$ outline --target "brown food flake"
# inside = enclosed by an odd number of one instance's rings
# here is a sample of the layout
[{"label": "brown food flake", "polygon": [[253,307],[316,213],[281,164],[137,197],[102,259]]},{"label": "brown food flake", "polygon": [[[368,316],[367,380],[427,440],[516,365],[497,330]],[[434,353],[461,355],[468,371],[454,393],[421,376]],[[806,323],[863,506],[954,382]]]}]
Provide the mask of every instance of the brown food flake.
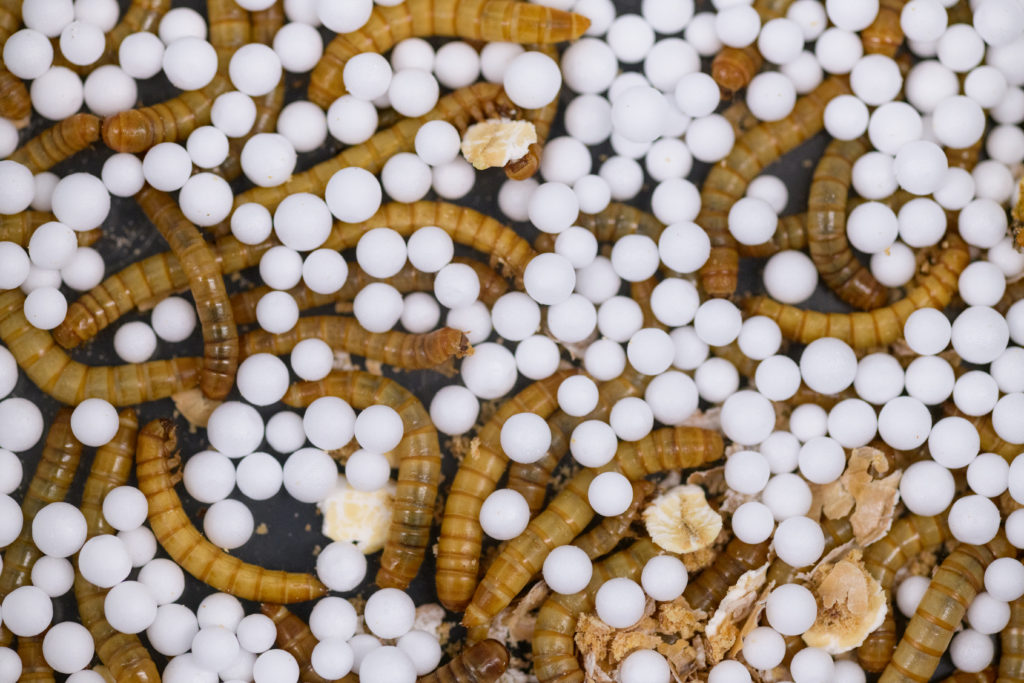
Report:
[{"label": "brown food flake", "polygon": [[510,161],[521,158],[528,153],[530,145],[537,142],[537,134],[534,124],[528,121],[516,121],[504,119],[493,119],[472,125],[467,130],[462,140],[461,149],[463,155],[476,169],[481,170],[494,167],[502,167]]},{"label": "brown food flake", "polygon": [[881,479],[875,479],[869,471],[870,466],[880,474],[884,474],[890,468],[883,452],[875,448],[864,447],[853,449],[846,471],[840,479],[855,501],[855,508],[850,520],[855,539],[862,547],[866,547],[886,534],[891,526],[899,495],[898,489],[902,471],[898,470]]},{"label": "brown food flake", "polygon": [[269,533],[269,529],[266,523],[261,522],[260,524],[256,526],[254,534],[258,535],[265,535]]},{"label": "brown food flake", "polygon": [[754,607],[765,584],[769,564],[765,563],[761,567],[745,572],[728,591],[705,628],[705,646],[708,665],[713,666],[723,659],[740,637],[741,632],[737,624],[745,621]]},{"label": "brown food flake", "polygon": [[811,578],[810,586],[818,602],[818,615],[814,624],[802,637],[810,647],[819,647],[834,655],[849,651],[859,646],[884,620],[887,608],[885,592],[877,581],[864,568],[859,551],[851,551],[846,557],[833,565],[823,565]]},{"label": "brown food flake", "polygon": [[675,553],[690,553],[710,546],[715,540],[722,528],[722,517],[708,505],[702,487],[687,484],[673,488],[652,501],[644,511],[643,516],[646,528],[653,541],[660,547]]}]

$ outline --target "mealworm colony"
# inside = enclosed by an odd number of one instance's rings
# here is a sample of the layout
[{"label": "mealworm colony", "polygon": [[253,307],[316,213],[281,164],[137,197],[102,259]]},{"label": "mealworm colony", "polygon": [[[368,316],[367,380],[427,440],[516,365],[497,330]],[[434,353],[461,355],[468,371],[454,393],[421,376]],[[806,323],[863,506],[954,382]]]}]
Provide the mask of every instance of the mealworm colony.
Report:
[{"label": "mealworm colony", "polygon": [[[0,681],[196,681],[434,683],[775,683],[1024,680],[1024,471],[1024,303],[1024,207],[1016,184],[1024,158],[1024,6],[1017,0],[543,0],[207,0],[204,8],[162,0],[0,0],[0,549]],[[323,516],[303,556],[254,563],[253,536],[281,534],[274,506]],[[135,204],[154,248],[138,250],[115,221]],[[96,365],[108,335],[119,365]],[[806,173],[775,165],[809,153]],[[494,197],[472,189],[492,179]]]}]

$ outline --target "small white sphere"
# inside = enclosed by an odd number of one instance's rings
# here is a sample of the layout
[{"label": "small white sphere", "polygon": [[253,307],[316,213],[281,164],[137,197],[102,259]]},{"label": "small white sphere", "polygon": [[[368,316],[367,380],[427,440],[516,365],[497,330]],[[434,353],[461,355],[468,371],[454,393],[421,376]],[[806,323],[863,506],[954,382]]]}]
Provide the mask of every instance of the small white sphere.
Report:
[{"label": "small white sphere", "polygon": [[39,287],[31,291],[25,299],[23,308],[25,317],[32,326],[39,329],[48,330],[55,328],[64,320],[67,310],[67,302],[63,294],[57,289],[53,287]]},{"label": "small white sphere", "polygon": [[365,623],[372,633],[383,639],[392,639],[401,637],[412,628],[415,615],[415,606],[408,594],[401,590],[394,588],[383,588],[372,594],[366,603],[364,613]]},{"label": "small white sphere", "polygon": [[255,525],[252,513],[244,503],[231,499],[226,499],[212,504],[204,517],[204,532],[211,542],[218,547],[230,550],[242,546],[251,538]]},{"label": "small white sphere", "polygon": [[540,416],[533,413],[525,412],[515,414],[509,417],[501,427],[500,438],[502,449],[511,461],[522,463],[531,463],[541,459],[547,452],[551,444],[551,431],[546,421]]},{"label": "small white sphere", "polygon": [[807,588],[799,584],[791,583],[776,587],[769,595],[766,601],[765,613],[769,625],[779,633],[786,636],[796,636],[801,634],[812,626],[817,616],[817,607],[814,596]]},{"label": "small white sphere", "polygon": [[117,433],[119,422],[116,409],[108,402],[102,399],[93,398],[84,400],[75,407],[71,417],[71,428],[76,437],[85,445],[95,447],[101,446],[109,442]]},{"label": "small white sphere", "polygon": [[598,590],[595,597],[595,606],[599,618],[613,628],[627,628],[633,625],[642,618],[646,599],[643,589],[635,582],[627,578],[613,578],[604,582]]},{"label": "small white sphere", "polygon": [[766,263],[763,276],[765,288],[770,296],[783,303],[795,304],[803,302],[813,294],[818,282],[818,272],[812,260],[803,252],[792,250],[786,250],[773,255]]},{"label": "small white sphere", "polygon": [[761,498],[763,503],[770,509],[773,516],[778,522],[794,517],[804,515],[809,511],[811,503],[811,491],[805,480],[798,475],[790,473],[774,474],[763,490]]},{"label": "small white sphere", "polygon": [[333,459],[324,451],[316,448],[303,448],[291,454],[283,465],[283,485],[288,494],[300,502],[315,503],[324,499],[334,487],[337,477],[337,466]]},{"label": "small white sphere", "polygon": [[991,636],[983,634],[971,628],[962,631],[954,636],[950,644],[950,657],[954,666],[958,669],[970,673],[977,673],[989,666],[994,658],[995,650]]},{"label": "small white sphere", "polygon": [[175,656],[183,654],[190,649],[192,640],[199,628],[195,615],[188,607],[175,603],[161,605],[157,610],[157,615],[151,626],[146,631],[147,639],[156,651],[166,656]]},{"label": "small white sphere", "polygon": [[798,458],[798,464],[801,474],[810,482],[823,485],[836,481],[843,472],[846,466],[846,455],[844,449],[836,440],[829,437],[816,437],[809,440],[801,447]]},{"label": "small white sphere", "polygon": [[272,456],[263,452],[256,452],[246,456],[239,461],[236,473],[236,482],[240,491],[247,497],[254,500],[265,500],[276,494],[280,489],[283,483],[283,469],[280,463]]},{"label": "small white sphere", "polygon": [[172,561],[164,558],[158,558],[150,561],[141,568],[137,577],[139,582],[147,587],[159,606],[172,603],[180,597],[184,590],[184,574],[180,567]]},{"label": "small white sphere", "polygon": [[192,498],[203,503],[214,503],[227,497],[233,489],[235,484],[235,474],[234,467],[227,456],[213,451],[202,451],[193,455],[186,460],[183,472],[183,482],[187,491]]},{"label": "small white sphere", "polygon": [[954,496],[954,480],[949,470],[932,461],[922,461],[910,465],[905,471],[900,483],[901,498],[909,510],[916,514],[930,516],[940,513],[948,507]]},{"label": "small white sphere", "polygon": [[596,476],[588,488],[588,501],[596,513],[606,517],[613,517],[621,514],[628,509],[633,496],[632,487],[628,479],[620,473],[614,472],[604,472]]},{"label": "small white sphere", "polygon": [[75,572],[74,568],[70,561],[64,558],[59,558],[48,555],[44,555],[37,560],[31,569],[31,579],[32,585],[40,588],[50,597],[57,598],[66,594],[71,588],[74,582]]},{"label": "small white sphere", "polygon": [[60,558],[69,557],[78,551],[86,539],[86,519],[76,507],[64,502],[49,503],[37,512],[32,522],[32,541],[40,551],[49,556]]},{"label": "small white sphere", "polygon": [[970,604],[967,613],[967,619],[973,629],[979,633],[986,635],[996,634],[1003,630],[1009,622],[1010,616],[1010,606],[1005,602],[996,599],[986,592],[980,592]]},{"label": "small white sphere", "polygon": [[472,392],[460,385],[450,385],[442,388],[435,393],[430,405],[431,420],[440,432],[450,435],[463,434],[471,429],[475,423],[479,412],[479,401]]},{"label": "small white sphere", "polygon": [[255,683],[297,683],[299,676],[299,666],[292,654],[280,649],[271,649],[259,655],[253,666],[253,675]]},{"label": "small white sphere", "polygon": [[592,563],[584,551],[572,545],[565,545],[554,548],[545,559],[543,567],[543,574],[545,581],[553,592],[564,594],[572,594],[583,590],[589,584],[592,574]]},{"label": "small white sphere", "polygon": [[734,511],[731,522],[733,532],[742,542],[752,544],[760,543],[771,537],[774,529],[774,518],[769,508],[762,503],[755,501],[749,501],[742,504]]},{"label": "small white sphere", "polygon": [[316,569],[317,575],[328,588],[340,592],[347,592],[352,590],[361,583],[366,574],[367,564],[365,556],[352,544],[345,542],[334,542],[327,545],[317,557]]},{"label": "small white sphere", "polygon": [[263,438],[264,432],[263,420],[254,408],[241,402],[227,401],[216,408],[210,416],[207,426],[207,436],[213,448],[229,457],[240,457],[256,450]]},{"label": "small white sphere", "polygon": [[505,348],[495,343],[484,343],[475,347],[474,354],[463,360],[461,368],[463,379],[468,389],[480,398],[487,400],[501,397],[510,391],[514,385],[517,376],[514,355]]},{"label": "small white sphere", "polygon": [[517,537],[526,529],[530,516],[529,508],[525,499],[519,492],[511,489],[499,489],[488,496],[484,501],[480,511],[480,523],[483,530],[487,535],[498,540],[509,540]]},{"label": "small white sphere", "polygon": [[151,626],[157,617],[158,607],[155,599],[147,586],[137,581],[126,581],[116,585],[108,591],[104,601],[104,609],[106,618],[114,628],[123,633],[133,634],[142,632]]},{"label": "small white sphere", "polygon": [[857,359],[852,349],[844,341],[827,337],[813,341],[805,347],[800,359],[801,373],[806,384],[813,390],[823,394],[834,394],[842,391],[852,384],[857,372]]},{"label": "small white sphere", "polygon": [[984,581],[985,589],[994,599],[1006,602],[1012,602],[1024,595],[1024,567],[1018,559],[1006,557],[993,560],[985,570]]},{"label": "small white sphere", "polygon": [[72,674],[85,668],[91,662],[94,652],[94,645],[91,633],[81,624],[73,622],[62,622],[52,626],[47,632],[43,639],[42,646],[42,652],[47,664],[56,672],[67,674]]},{"label": "small white sphere", "polygon": [[84,578],[91,583],[102,588],[109,588],[123,581],[129,574],[132,567],[132,563],[125,543],[118,537],[106,534],[91,537],[82,547],[78,556],[78,568]]},{"label": "small white sphere", "polygon": [[801,567],[809,565],[817,561],[824,550],[825,540],[820,525],[809,518],[801,516],[795,516],[780,522],[774,534],[774,543],[779,559],[794,567]]}]

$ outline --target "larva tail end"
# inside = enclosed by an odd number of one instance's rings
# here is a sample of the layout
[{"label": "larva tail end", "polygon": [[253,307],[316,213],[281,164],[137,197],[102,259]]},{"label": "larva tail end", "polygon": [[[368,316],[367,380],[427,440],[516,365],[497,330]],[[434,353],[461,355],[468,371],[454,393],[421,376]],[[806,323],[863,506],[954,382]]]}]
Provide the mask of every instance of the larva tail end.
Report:
[{"label": "larva tail end", "polygon": [[574,40],[582,36],[589,28],[591,24],[590,19],[583,15],[576,13],[571,13],[570,33],[571,37],[570,40]]},{"label": "larva tail end", "polygon": [[518,181],[525,180],[533,176],[539,170],[541,146],[537,143],[533,143],[529,147],[527,154],[518,159],[511,160],[505,164],[504,169],[507,178]]},{"label": "larva tail end", "polygon": [[116,152],[133,153],[141,153],[153,146],[155,135],[152,123],[138,110],[129,110],[108,116],[104,119],[102,127],[102,139],[107,146]]},{"label": "larva tail end", "polygon": [[481,641],[472,647],[472,662],[483,662],[477,666],[477,673],[486,680],[499,677],[505,672],[510,662],[510,657],[508,651],[504,645],[495,639],[487,639]]}]

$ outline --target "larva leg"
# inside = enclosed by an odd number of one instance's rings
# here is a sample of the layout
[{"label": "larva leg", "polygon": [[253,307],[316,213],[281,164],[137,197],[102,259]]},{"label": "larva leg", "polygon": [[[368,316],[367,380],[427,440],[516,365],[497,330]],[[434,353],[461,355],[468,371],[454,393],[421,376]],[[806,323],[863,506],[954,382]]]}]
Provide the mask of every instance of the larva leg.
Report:
[{"label": "larva leg", "polygon": [[504,404],[479,431],[470,452],[463,457],[448,493],[438,542],[436,584],[438,597],[442,604],[452,611],[462,611],[472,598],[478,575],[482,538],[479,516],[481,507],[486,497],[494,491],[508,461],[500,446],[501,427],[510,416],[523,412],[531,412],[546,418],[557,408],[557,387],[571,372],[561,371],[544,380],[532,384]]},{"label": "larva leg", "polygon": [[745,308],[748,315],[765,315],[778,322],[784,337],[805,343],[827,336],[839,338],[856,349],[865,349],[886,346],[900,338],[904,322],[916,310],[927,306],[943,310],[950,302],[957,288],[959,276],[969,261],[969,254],[965,244],[956,234],[950,233],[935,265],[904,298],[891,305],[869,311],[841,314],[810,311],[779,303],[765,296],[754,297],[746,302]]},{"label": "larva leg", "polygon": [[762,123],[753,127],[740,137],[727,157],[713,166],[701,190],[702,207],[696,222],[708,233],[712,247],[709,259],[699,272],[703,287],[711,296],[730,296],[735,292],[738,270],[738,255],[735,240],[728,231],[728,213],[731,207],[744,193],[748,184],[763,168],[822,130],[824,108],[833,97],[850,92],[846,77],[832,76],[821,83],[815,90],[799,99],[790,115],[781,121]]},{"label": "larva leg", "polygon": [[631,502],[627,510],[618,516],[605,518],[599,524],[576,539],[574,544],[585,552],[591,560],[597,559],[611,551],[626,536],[632,523],[639,517],[640,507],[655,488],[654,484],[646,480],[641,480],[632,483],[633,495]]},{"label": "larva leg", "polygon": [[828,145],[815,170],[809,193],[807,217],[807,237],[810,254],[823,280],[838,297],[855,308],[863,310],[876,309],[886,304],[888,291],[857,258],[850,246],[846,236],[847,197],[854,162],[871,148],[866,140],[862,138],[849,141],[834,140]]},{"label": "larva leg", "polygon": [[[261,603],[260,610],[263,614],[273,620],[277,633],[275,642],[278,648],[283,649],[294,657],[299,666],[300,672],[300,680],[304,683],[327,683],[326,679],[319,676],[313,669],[311,663],[312,651],[318,642],[305,622],[282,605],[267,603]],[[359,679],[354,673],[341,680],[347,683],[354,683]]]},{"label": "larva leg", "polygon": [[901,11],[908,0],[880,0],[878,12],[873,22],[860,33],[865,54],[879,54],[890,57],[894,57],[904,41],[904,37],[900,22]]},{"label": "larva leg", "polygon": [[947,647],[975,595],[983,589],[983,577],[985,569],[992,560],[998,557],[1014,556],[1015,550],[1001,534],[984,546],[959,545],[942,563],[934,574],[930,586],[921,600],[898,645],[891,661],[879,679],[880,683],[893,683],[907,681],[926,683],[932,676],[942,654]]},{"label": "larva leg", "polygon": [[637,581],[646,562],[663,552],[648,539],[641,539],[629,547],[594,565],[592,579],[583,591],[570,595],[554,594],[547,599],[538,613],[532,644],[534,660],[534,673],[541,683],[584,683],[584,674],[577,659],[574,638],[579,615],[593,611],[596,592],[604,582],[612,578],[627,578]]},{"label": "larva leg", "polygon": [[340,397],[360,410],[376,404],[390,405],[402,417],[404,430],[403,437],[396,450],[399,460],[399,470],[393,506],[392,520],[376,580],[380,587],[406,588],[418,572],[428,545],[441,472],[441,454],[436,430],[421,402],[406,389],[392,380],[360,371],[335,372],[318,382],[298,383],[290,387],[283,400],[286,405],[303,408],[317,398],[327,395]]},{"label": "larva leg", "polygon": [[55,165],[88,147],[99,138],[101,121],[98,117],[87,113],[77,113],[48,128],[16,150],[9,158],[28,167],[34,175],[48,170]]},{"label": "larva leg", "polygon": [[202,536],[185,513],[175,490],[168,461],[176,446],[173,424],[165,420],[155,420],[144,427],[139,435],[136,453],[136,472],[139,489],[146,495],[149,505],[148,522],[158,541],[171,558],[186,571],[213,588],[247,600],[283,603],[302,602],[326,595],[327,588],[310,574],[270,570],[244,562],[217,548]]},{"label": "larva leg", "polygon": [[42,646],[44,634],[30,637],[18,637],[17,652],[22,664],[22,672],[18,679],[19,683],[53,683],[55,679],[54,672],[45,659]]},{"label": "larva leg", "polygon": [[[23,519],[22,529],[18,536],[4,551],[2,569],[0,573],[0,601],[15,589],[29,584],[32,567],[42,554],[32,541],[32,523],[39,511],[48,504],[64,500],[73,481],[80,459],[83,446],[72,434],[70,422],[72,410],[68,408],[61,408],[50,426],[40,458],[21,504]],[[0,645],[5,646],[11,643],[11,633],[4,626],[0,632]]]},{"label": "larva leg", "polygon": [[472,348],[463,332],[447,327],[429,333],[413,334],[396,331],[381,333],[369,333],[353,318],[338,316],[314,316],[301,319],[288,333],[276,334],[257,329],[241,336],[240,354],[242,358],[258,353],[271,353],[277,355],[289,353],[300,340],[315,338],[327,342],[332,348],[405,369],[427,369],[436,367],[452,359],[471,355]]},{"label": "larva leg", "polygon": [[509,667],[509,653],[503,644],[488,638],[466,648],[446,664],[433,672],[417,679],[417,683],[495,683]]},{"label": "larva leg", "polygon": [[335,100],[346,93],[342,76],[345,63],[354,55],[363,52],[385,52],[401,40],[411,37],[447,36],[486,41],[507,41],[525,43],[552,43],[575,39],[581,35],[590,24],[584,16],[513,0],[455,0],[443,3],[433,0],[408,0],[396,6],[376,6],[368,21],[358,31],[337,35],[327,46],[323,56],[312,72],[308,94],[309,100],[325,109]]},{"label": "larva leg", "polygon": [[216,262],[213,252],[197,228],[187,221],[174,200],[167,195],[147,186],[137,196],[137,200],[151,222],[155,225],[176,255],[189,282],[202,328],[204,341],[204,363],[200,384],[205,396],[213,400],[223,399],[232,389],[239,358],[239,340],[220,266]]},{"label": "larva leg", "polygon": [[737,538],[733,538],[716,558],[713,564],[705,569],[694,579],[689,581],[683,594],[688,603],[693,609],[708,610],[717,605],[742,574],[763,565],[767,560],[770,543],[766,542],[754,545],[744,543]]},{"label": "larva leg", "polygon": [[486,625],[508,604],[540,569],[547,556],[554,548],[571,542],[590,522],[595,514],[587,499],[589,485],[600,472],[613,471],[621,473],[633,482],[648,475],[673,469],[686,469],[699,466],[719,459],[725,449],[719,433],[691,427],[660,428],[637,442],[621,442],[612,461],[601,468],[590,468],[579,471],[552,501],[546,510],[532,520],[522,534],[508,542],[496,558],[477,587],[462,622],[468,628]]}]

